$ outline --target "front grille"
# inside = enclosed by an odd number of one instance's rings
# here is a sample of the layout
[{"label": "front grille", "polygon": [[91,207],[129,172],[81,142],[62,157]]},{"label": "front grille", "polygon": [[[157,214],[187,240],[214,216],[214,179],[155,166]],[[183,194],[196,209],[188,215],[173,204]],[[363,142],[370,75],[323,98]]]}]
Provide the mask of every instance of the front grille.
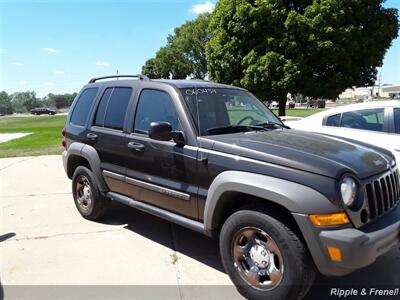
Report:
[{"label": "front grille", "polygon": [[369,212],[369,216],[370,220],[372,220],[391,210],[394,207],[400,202],[400,191],[399,172],[396,168],[396,170],[386,174],[370,183],[366,184],[366,191],[368,200]]}]

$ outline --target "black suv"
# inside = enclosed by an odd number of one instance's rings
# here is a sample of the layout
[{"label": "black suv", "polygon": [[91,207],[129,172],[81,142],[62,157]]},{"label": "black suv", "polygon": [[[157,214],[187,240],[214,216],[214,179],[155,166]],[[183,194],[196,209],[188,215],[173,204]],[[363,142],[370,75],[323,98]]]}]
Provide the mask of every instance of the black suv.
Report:
[{"label": "black suv", "polygon": [[102,80],[113,76],[93,79],[83,88],[72,104],[63,133],[65,150],[63,156],[64,167],[72,183],[72,189],[76,207],[84,218],[92,220],[102,217],[114,200],[210,236],[219,237],[221,258],[226,271],[241,294],[250,299],[299,299],[307,293],[314,280],[316,270],[323,274],[341,276],[373,263],[375,259],[400,242],[400,195],[399,174],[393,155],[386,150],[358,142],[290,129],[253,95],[244,89],[205,81],[185,80],[151,80],[139,74],[136,80]]}]

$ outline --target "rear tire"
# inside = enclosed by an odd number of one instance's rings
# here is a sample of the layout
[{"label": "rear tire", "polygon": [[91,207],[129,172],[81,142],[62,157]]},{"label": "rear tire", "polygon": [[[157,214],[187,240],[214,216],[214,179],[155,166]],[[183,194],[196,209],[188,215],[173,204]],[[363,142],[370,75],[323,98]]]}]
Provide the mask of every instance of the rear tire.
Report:
[{"label": "rear tire", "polygon": [[315,269],[309,253],[304,244],[295,233],[282,222],[266,214],[257,211],[247,210],[241,210],[232,214],[223,225],[220,235],[220,250],[222,261],[226,271],[235,285],[240,294],[249,299],[261,299],[278,300],[301,299],[307,294],[315,279]]},{"label": "rear tire", "polygon": [[111,203],[109,199],[103,196],[100,192],[97,185],[93,174],[91,170],[83,166],[78,166],[73,174],[72,183],[72,191],[75,204],[80,214],[86,219],[91,220],[95,220],[100,218],[106,214],[109,208]]}]

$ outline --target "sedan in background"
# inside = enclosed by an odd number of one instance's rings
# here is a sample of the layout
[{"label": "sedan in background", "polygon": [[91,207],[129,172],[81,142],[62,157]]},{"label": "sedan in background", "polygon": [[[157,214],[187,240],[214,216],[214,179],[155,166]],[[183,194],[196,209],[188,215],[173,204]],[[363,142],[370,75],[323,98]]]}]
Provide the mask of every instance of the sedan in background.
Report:
[{"label": "sedan in background", "polygon": [[329,109],[302,119],[299,121],[286,121],[285,124],[296,129],[317,132],[360,141],[381,147],[392,151],[396,157],[396,160],[400,162],[400,101],[396,100],[389,100],[387,101],[376,101],[372,102],[355,104]]},{"label": "sedan in background", "polygon": [[55,115],[56,113],[56,111],[48,108],[35,108],[31,110],[30,109],[30,113],[36,115],[48,114],[49,115]]}]

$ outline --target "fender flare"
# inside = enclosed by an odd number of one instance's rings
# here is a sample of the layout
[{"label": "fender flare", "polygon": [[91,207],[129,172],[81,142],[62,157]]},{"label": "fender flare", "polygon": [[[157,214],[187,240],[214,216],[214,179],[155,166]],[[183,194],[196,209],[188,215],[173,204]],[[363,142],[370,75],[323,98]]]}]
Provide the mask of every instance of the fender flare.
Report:
[{"label": "fender flare", "polygon": [[262,198],[280,205],[284,207],[291,213],[308,214],[311,212],[316,213],[333,213],[338,211],[337,207],[321,193],[309,187],[297,183],[274,177],[246,172],[238,171],[226,171],[219,174],[214,180],[209,188],[204,211],[204,226],[206,231],[211,231],[217,227],[219,214],[216,210],[221,201],[230,201],[228,200],[222,200],[222,195],[226,192],[236,192],[243,193]]},{"label": "fender flare", "polygon": [[78,142],[73,142],[68,148],[66,156],[66,169],[68,174],[69,165],[72,156],[77,156],[85,158],[89,163],[91,169],[94,175],[95,180],[98,187],[101,192],[105,193],[109,191],[109,189],[105,181],[101,172],[101,168],[100,166],[101,162],[98,154],[95,148],[89,145]]}]

